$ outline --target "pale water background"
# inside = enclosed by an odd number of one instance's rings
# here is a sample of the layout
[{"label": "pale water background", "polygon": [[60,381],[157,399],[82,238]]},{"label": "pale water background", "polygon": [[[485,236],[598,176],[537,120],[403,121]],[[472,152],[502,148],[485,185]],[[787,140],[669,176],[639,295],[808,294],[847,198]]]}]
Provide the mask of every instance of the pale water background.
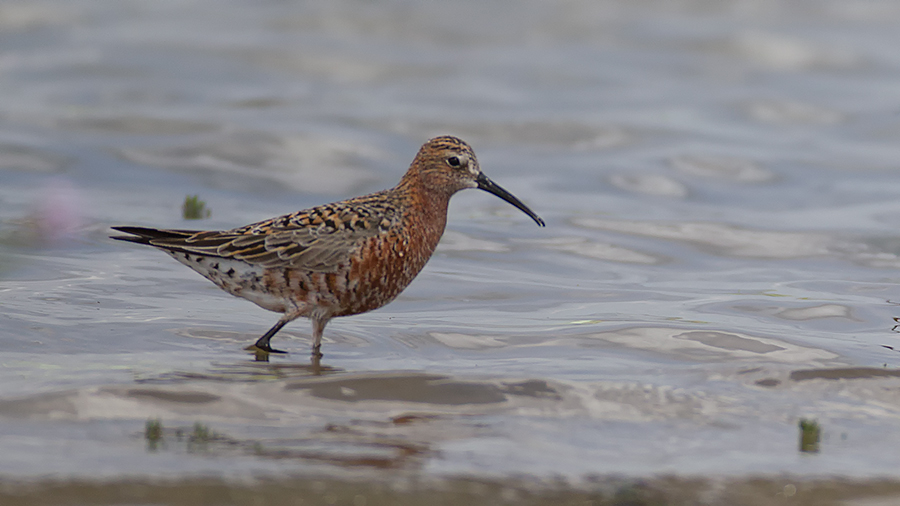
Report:
[{"label": "pale water background", "polygon": [[[581,480],[594,476],[656,477],[830,476],[900,478],[900,377],[808,372],[838,367],[898,369],[900,336],[893,330],[900,294],[900,3],[890,0],[457,1],[30,1],[0,3],[0,477],[11,479],[91,479],[295,475],[373,478],[465,476]],[[275,322],[277,316],[226,294],[159,251],[108,240],[109,226],[126,224],[178,228],[228,228],[394,185],[423,141],[436,134],[457,134],[473,144],[485,172],[532,207],[548,224],[544,229],[492,195],[470,190],[454,197],[446,236],[425,270],[397,301],[377,312],[335,320],[326,328],[322,377],[308,369],[309,321],[298,320],[275,338],[291,354],[258,364],[242,350]],[[815,418],[823,428],[819,454],[798,452],[798,419]],[[209,205],[211,219],[181,220],[181,202],[195,193]],[[164,445],[148,449],[144,422],[158,418],[166,429]],[[200,448],[185,442],[198,421],[218,435]]]}]

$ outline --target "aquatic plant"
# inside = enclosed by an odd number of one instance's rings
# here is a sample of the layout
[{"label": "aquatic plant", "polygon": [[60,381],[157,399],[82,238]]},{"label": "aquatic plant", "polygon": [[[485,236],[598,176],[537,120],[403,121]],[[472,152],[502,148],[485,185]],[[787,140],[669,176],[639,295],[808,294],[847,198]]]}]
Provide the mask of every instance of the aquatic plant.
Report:
[{"label": "aquatic plant", "polygon": [[206,207],[205,201],[200,200],[198,195],[188,195],[185,199],[182,208],[183,218],[191,220],[198,219],[209,218],[211,215],[211,210]]},{"label": "aquatic plant", "polygon": [[821,430],[820,426],[817,421],[801,418],[799,422],[800,435],[799,448],[800,452],[817,453],[819,449]]},{"label": "aquatic plant", "polygon": [[209,441],[214,435],[208,426],[204,425],[199,422],[196,422],[193,427],[193,431],[190,437],[190,442],[199,442],[204,443]]},{"label": "aquatic plant", "polygon": [[163,429],[161,420],[157,418],[158,419],[148,419],[145,425],[145,430],[144,437],[147,442],[147,446],[149,450],[156,450],[159,445],[163,442]]}]

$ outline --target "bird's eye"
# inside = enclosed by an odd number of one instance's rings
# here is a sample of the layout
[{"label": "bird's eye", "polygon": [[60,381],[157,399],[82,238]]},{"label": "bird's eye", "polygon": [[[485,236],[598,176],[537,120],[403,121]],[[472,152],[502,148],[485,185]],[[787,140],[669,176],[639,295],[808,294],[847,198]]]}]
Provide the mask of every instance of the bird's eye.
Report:
[{"label": "bird's eye", "polygon": [[456,156],[452,156],[447,159],[448,166],[449,165],[452,167],[459,167],[460,165],[460,159]]}]

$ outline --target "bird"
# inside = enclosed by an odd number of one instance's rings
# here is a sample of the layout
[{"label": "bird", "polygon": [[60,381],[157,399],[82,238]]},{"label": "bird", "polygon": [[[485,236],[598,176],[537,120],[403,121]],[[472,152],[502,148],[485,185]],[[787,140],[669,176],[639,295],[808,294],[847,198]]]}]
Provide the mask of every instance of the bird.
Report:
[{"label": "bird", "polygon": [[321,357],[321,344],[324,328],[332,318],[363,313],[382,307],[393,300],[410,284],[432,255],[445,229],[450,198],[460,190],[474,188],[493,194],[525,213],[542,228],[545,222],[527,206],[484,174],[470,144],[455,136],[438,136],[424,143],[398,184],[391,189],[310,208],[230,230],[207,231],[118,226],[110,228],[128,235],[115,235],[110,238],[154,247],[167,253],[232,295],[246,299],[265,309],[282,314],[278,321],[248,349],[261,353],[286,353],[271,347],[270,340],[285,325],[300,317],[310,318],[312,325],[312,353],[314,360]]}]

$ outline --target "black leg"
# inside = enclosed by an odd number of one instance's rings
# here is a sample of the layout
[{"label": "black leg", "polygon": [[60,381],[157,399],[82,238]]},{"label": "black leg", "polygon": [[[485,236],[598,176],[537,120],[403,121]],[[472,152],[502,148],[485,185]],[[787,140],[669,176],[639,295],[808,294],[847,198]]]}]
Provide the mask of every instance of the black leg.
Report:
[{"label": "black leg", "polygon": [[288,353],[283,351],[272,349],[269,344],[271,339],[282,327],[288,323],[288,320],[280,320],[262,336],[257,341],[253,346],[249,347],[249,349],[255,348],[267,353]]}]

